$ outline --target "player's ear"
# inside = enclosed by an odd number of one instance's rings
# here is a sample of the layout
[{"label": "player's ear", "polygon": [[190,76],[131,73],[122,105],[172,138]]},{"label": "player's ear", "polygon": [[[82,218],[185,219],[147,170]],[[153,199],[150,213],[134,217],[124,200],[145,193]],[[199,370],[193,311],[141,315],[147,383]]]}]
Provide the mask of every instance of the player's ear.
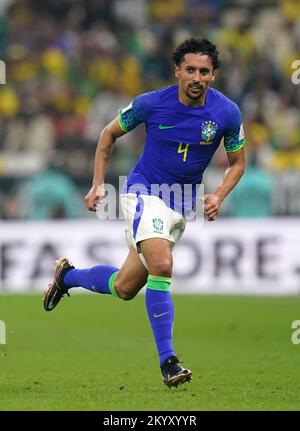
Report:
[{"label": "player's ear", "polygon": [[180,67],[177,65],[175,65],[174,68],[175,77],[178,78],[180,77]]},{"label": "player's ear", "polygon": [[215,80],[216,75],[217,73],[217,69],[215,69],[214,71],[213,69],[211,82],[214,82]]}]

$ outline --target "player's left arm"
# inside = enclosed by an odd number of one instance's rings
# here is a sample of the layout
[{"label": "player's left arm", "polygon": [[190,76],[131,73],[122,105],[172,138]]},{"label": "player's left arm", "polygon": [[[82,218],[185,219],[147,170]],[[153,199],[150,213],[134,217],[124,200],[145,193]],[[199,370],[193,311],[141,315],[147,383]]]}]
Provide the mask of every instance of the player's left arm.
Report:
[{"label": "player's left arm", "polygon": [[209,221],[215,220],[219,213],[221,205],[225,198],[238,183],[245,170],[245,165],[244,148],[242,147],[234,152],[227,152],[227,154],[229,165],[225,172],[224,178],[213,193],[208,194],[204,195],[203,199],[204,205],[204,211]]},{"label": "player's left arm", "polygon": [[242,116],[239,107],[233,103],[230,106],[230,110],[227,116],[227,122],[224,133],[224,145],[227,155],[229,164],[222,181],[213,193],[204,195],[203,199],[204,203],[204,211],[209,221],[213,221],[218,216],[221,204],[234,187],[236,186],[244,172],[245,168],[244,145],[245,140],[244,137],[244,131],[242,121]]}]

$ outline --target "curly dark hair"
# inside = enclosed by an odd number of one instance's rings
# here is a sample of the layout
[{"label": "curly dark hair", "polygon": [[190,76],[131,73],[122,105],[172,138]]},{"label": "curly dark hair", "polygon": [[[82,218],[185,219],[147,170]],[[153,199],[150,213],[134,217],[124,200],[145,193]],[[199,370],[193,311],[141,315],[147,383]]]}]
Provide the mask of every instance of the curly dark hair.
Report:
[{"label": "curly dark hair", "polygon": [[206,39],[202,39],[197,37],[196,38],[192,37],[193,38],[187,39],[178,45],[175,51],[172,56],[172,61],[173,59],[174,64],[178,66],[183,61],[185,54],[190,53],[200,53],[203,55],[208,55],[211,59],[214,70],[219,68],[221,66],[221,62],[219,58],[219,53],[215,45]]}]

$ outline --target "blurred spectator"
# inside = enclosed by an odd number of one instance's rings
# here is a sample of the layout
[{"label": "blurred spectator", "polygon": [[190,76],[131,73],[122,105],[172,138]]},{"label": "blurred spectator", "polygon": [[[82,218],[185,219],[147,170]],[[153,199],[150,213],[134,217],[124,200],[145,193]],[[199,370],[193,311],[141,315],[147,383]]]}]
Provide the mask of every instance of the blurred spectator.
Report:
[{"label": "blurred spectator", "polygon": [[82,200],[79,196],[76,187],[70,179],[56,167],[56,162],[51,165],[28,180],[25,184],[21,186],[18,192],[18,203],[21,217],[25,219],[36,220],[51,219],[78,218],[82,216],[83,210],[83,204]]},{"label": "blurred spectator", "polygon": [[247,170],[237,186],[232,192],[229,198],[230,215],[234,217],[254,218],[263,217],[267,217],[272,215],[272,176],[265,171],[255,166],[248,165]]}]

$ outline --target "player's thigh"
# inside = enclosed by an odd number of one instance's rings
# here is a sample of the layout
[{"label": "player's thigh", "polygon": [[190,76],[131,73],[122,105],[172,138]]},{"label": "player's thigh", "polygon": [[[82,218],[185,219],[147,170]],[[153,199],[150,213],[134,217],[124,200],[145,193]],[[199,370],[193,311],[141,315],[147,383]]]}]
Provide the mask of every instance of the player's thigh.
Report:
[{"label": "player's thigh", "polygon": [[171,243],[167,239],[159,238],[152,238],[142,241],[139,243],[141,251],[146,261],[148,268],[149,274],[153,275],[171,277],[172,273],[173,260],[172,256]]},{"label": "player's thigh", "polygon": [[143,287],[147,283],[148,272],[147,270],[141,261],[137,251],[131,248],[125,261],[119,271],[115,280],[114,287],[117,293],[120,298],[125,299],[132,299]]}]

